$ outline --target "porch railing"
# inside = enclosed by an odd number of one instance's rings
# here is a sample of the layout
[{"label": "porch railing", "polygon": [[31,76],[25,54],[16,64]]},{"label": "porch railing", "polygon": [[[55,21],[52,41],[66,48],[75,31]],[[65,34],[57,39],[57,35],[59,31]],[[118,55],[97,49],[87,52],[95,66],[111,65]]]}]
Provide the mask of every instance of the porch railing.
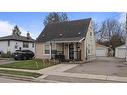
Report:
[{"label": "porch railing", "polygon": [[[51,53],[51,58],[53,59],[57,59],[55,58],[56,56],[57,55],[61,55],[63,59],[64,58],[65,58],[64,52],[62,51],[53,50]],[[81,60],[81,51],[72,51],[73,53],[73,58],[69,60]],[[68,56],[69,56],[69,55],[68,54]]]},{"label": "porch railing", "polygon": [[74,57],[75,55],[74,59],[77,60],[81,60],[81,51],[74,51]]}]

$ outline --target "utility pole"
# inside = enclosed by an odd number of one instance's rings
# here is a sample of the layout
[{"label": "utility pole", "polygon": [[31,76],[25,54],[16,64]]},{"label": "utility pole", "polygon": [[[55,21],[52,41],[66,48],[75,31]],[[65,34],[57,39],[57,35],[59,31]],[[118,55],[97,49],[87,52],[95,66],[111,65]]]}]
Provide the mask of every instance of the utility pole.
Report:
[{"label": "utility pole", "polygon": [[126,18],[126,25],[125,23],[126,27],[126,31],[125,29],[126,33],[126,63],[127,61],[127,12],[126,15],[125,20]]}]

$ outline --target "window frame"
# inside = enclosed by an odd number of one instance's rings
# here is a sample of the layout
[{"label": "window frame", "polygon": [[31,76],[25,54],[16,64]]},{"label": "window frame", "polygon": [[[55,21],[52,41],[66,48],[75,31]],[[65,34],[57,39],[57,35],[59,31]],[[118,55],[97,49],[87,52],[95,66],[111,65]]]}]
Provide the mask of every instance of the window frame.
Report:
[{"label": "window frame", "polygon": [[94,35],[92,34],[94,33],[90,32],[90,36]]},{"label": "window frame", "polygon": [[23,48],[29,48],[29,42],[23,42]]},{"label": "window frame", "polygon": [[[44,54],[50,54],[50,45],[48,44],[44,44]],[[47,47],[48,47],[48,48],[47,49]]]},{"label": "window frame", "polygon": [[36,47],[35,46],[34,42],[33,44],[32,42],[32,48]]}]

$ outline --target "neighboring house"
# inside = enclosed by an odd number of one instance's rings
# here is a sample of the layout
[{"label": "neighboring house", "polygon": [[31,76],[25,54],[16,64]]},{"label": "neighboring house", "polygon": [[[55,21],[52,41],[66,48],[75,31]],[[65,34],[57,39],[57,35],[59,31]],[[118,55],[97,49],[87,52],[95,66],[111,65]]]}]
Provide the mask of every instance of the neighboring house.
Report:
[{"label": "neighboring house", "polygon": [[88,58],[92,59],[95,58],[95,36],[92,27],[92,22],[91,18],[87,18],[89,19],[76,20],[72,21],[67,21],[58,23],[54,23],[46,25],[44,29],[37,39],[36,42],[35,54],[36,58],[49,59],[54,58],[54,56],[52,55],[59,54],[63,54],[65,55],[65,59],[76,60],[80,60],[84,61],[88,59]]},{"label": "neighboring house", "polygon": [[104,46],[105,45],[101,45],[97,43],[96,44],[96,56],[101,56],[99,57],[103,56],[101,57],[105,56],[108,56],[108,47]]},{"label": "neighboring house", "polygon": [[118,58],[125,58],[126,54],[126,46],[125,45],[121,45],[121,46],[115,48],[115,57]]},{"label": "neighboring house", "polygon": [[35,52],[35,43],[34,39],[31,38],[29,33],[27,33],[27,37],[23,36],[22,36],[19,34],[17,34],[17,31],[19,31],[17,27],[18,26],[14,27],[14,29],[12,35],[7,36],[3,37],[0,37],[0,52],[6,53],[9,52],[14,53],[16,49],[17,50],[30,50],[34,52]]}]

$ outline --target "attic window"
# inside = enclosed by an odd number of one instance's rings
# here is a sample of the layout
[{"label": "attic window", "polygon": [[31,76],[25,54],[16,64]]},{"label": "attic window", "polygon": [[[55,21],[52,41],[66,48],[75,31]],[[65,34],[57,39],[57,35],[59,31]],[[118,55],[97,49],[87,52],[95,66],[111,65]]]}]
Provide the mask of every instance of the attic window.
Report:
[{"label": "attic window", "polygon": [[80,32],[77,34],[80,35],[82,33]]},{"label": "attic window", "polygon": [[90,36],[92,36],[92,32],[90,32]]},{"label": "attic window", "polygon": [[61,36],[64,34],[59,34]]}]

